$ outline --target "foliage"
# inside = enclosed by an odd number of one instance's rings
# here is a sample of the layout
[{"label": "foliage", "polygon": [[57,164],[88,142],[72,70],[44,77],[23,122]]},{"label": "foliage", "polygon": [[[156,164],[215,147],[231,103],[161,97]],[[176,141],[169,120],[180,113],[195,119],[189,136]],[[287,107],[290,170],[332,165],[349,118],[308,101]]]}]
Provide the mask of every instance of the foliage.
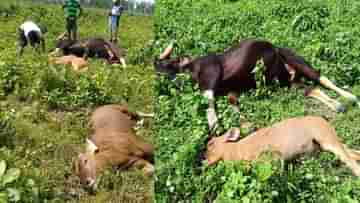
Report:
[{"label": "foliage", "polygon": [[[16,189],[20,195],[20,202],[151,202],[153,195],[151,191],[153,186],[151,180],[138,171],[130,171],[126,172],[109,169],[99,176],[99,189],[97,195],[91,195],[83,190],[72,170],[72,162],[83,149],[85,138],[89,136],[88,119],[90,112],[100,105],[111,103],[128,103],[130,110],[152,112],[153,72],[145,59],[144,53],[139,53],[139,50],[147,49],[146,45],[151,42],[152,34],[152,17],[122,15],[119,40],[122,46],[127,52],[126,61],[128,65],[126,69],[119,66],[110,66],[100,59],[89,59],[89,70],[82,73],[75,73],[69,66],[49,64],[47,54],[54,49],[56,37],[65,31],[64,13],[59,5],[32,3],[24,1],[0,1],[0,7],[1,36],[0,41],[0,152],[1,160],[5,160],[9,168],[18,168],[21,172],[19,177],[5,188],[0,187],[0,193],[5,192],[8,199],[8,188]],[[46,53],[38,54],[27,46],[24,51],[24,55],[20,58],[16,57],[17,27],[27,19],[31,19],[49,29],[46,35]],[[79,20],[79,30],[81,38],[94,37],[101,37],[108,38],[107,31],[107,11],[101,9],[85,8],[84,14]],[[147,120],[136,129],[138,134],[151,142],[152,134],[150,130],[152,123]],[[10,189],[13,195],[17,192]]]},{"label": "foliage", "polygon": [[159,0],[155,16],[155,38],[163,49],[172,39],[176,40],[175,56],[181,54],[200,55],[211,52],[220,52],[244,38],[260,38],[270,40],[276,45],[282,47],[290,47],[306,58],[317,68],[328,75],[331,79],[335,79],[341,84],[353,84],[359,80],[360,72],[358,59],[360,51],[359,41],[358,37],[360,30],[356,16],[360,6],[358,1],[308,0],[301,0],[296,2],[271,0],[267,1],[258,0],[252,1],[241,0],[233,1],[197,1],[187,0],[181,1]]},{"label": "foliage", "polygon": [[[189,77],[179,76],[175,82],[164,79],[158,79],[155,86],[157,96],[155,125],[157,150],[156,155],[156,172],[155,193],[157,202],[305,202],[359,202],[359,178],[354,178],[346,167],[337,163],[334,154],[324,153],[314,156],[306,156],[293,163],[285,163],[281,161],[272,161],[268,157],[251,163],[221,162],[211,167],[206,166],[203,154],[209,137],[206,116],[207,101],[203,98],[198,88],[191,82]],[[349,89],[359,95],[359,63],[357,59],[360,52],[359,47],[357,16],[359,5],[358,1],[302,0],[298,1],[226,0],[211,1],[207,0],[196,1],[188,0],[158,0],[156,9],[154,55],[158,55],[172,39],[176,40],[174,55],[188,54],[198,56],[213,52],[220,53],[240,39],[253,37],[271,40],[277,46],[293,48],[324,74],[340,85],[350,85]],[[303,90],[279,88],[277,84],[267,87],[263,86],[261,72],[256,72],[258,82],[256,90],[242,94],[239,98],[240,114],[233,111],[225,97],[217,97],[216,102],[216,109],[220,124],[215,135],[220,135],[231,127],[240,127],[244,137],[254,129],[268,126],[278,121],[293,117],[307,115],[321,115],[329,119],[344,142],[351,146],[359,144],[358,134],[359,108],[348,106],[349,113],[336,115],[319,103],[303,97]],[[251,127],[244,127],[246,122]]]},{"label": "foliage", "polygon": [[39,193],[38,189],[35,184],[34,180],[30,178],[21,177],[20,169],[16,168],[7,168],[7,164],[4,160],[0,160],[0,203],[13,202],[34,202],[39,201]]},{"label": "foliage", "polygon": [[10,113],[5,113],[5,111],[1,111],[0,114],[0,130],[1,128],[0,135],[0,148],[5,146],[9,148],[13,148],[14,146],[14,138],[16,134],[16,132],[15,128],[13,124],[14,117],[13,112],[14,111],[10,110]]}]

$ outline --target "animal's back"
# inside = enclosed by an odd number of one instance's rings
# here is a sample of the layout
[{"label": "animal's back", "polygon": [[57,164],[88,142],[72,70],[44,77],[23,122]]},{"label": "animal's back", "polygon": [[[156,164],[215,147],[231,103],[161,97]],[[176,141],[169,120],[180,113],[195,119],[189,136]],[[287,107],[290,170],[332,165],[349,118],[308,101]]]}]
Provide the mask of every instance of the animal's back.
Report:
[{"label": "animal's back", "polygon": [[127,108],[126,107],[119,105],[105,105],[95,110],[92,115],[90,121],[91,128],[95,131],[96,131],[102,128],[105,128],[109,130],[114,130],[118,132],[133,132],[133,128],[135,124],[135,120],[132,119],[130,115],[127,114],[122,110]]},{"label": "animal's back", "polygon": [[94,131],[90,139],[95,143],[95,145],[109,151],[109,153],[114,154],[121,154],[135,158],[140,157],[150,160],[153,158],[153,152],[154,150],[152,144],[147,143],[141,138],[136,135],[133,129],[135,122],[130,115],[125,112],[129,112],[128,111],[126,106],[116,105],[105,105],[95,110],[92,115],[90,121],[91,127]]},{"label": "animal's back", "polygon": [[[228,50],[221,56],[223,63],[224,72],[224,76],[223,80],[227,80],[233,77],[238,77],[241,75],[246,75],[250,74],[255,66],[257,61],[267,53],[273,51],[274,49],[273,45],[269,42],[263,40],[253,39],[243,39],[238,45],[233,47]],[[236,78],[241,82],[242,78]]]},{"label": "animal's back", "polygon": [[266,150],[270,150],[280,152],[281,157],[284,159],[291,159],[306,152],[311,152],[318,148],[318,146],[314,138],[328,136],[329,125],[324,119],[320,117],[307,116],[305,117],[301,117],[288,119],[277,123],[272,126],[268,129],[266,133],[254,133],[252,137],[245,138],[243,143],[245,143],[252,148],[256,155],[257,155]]}]

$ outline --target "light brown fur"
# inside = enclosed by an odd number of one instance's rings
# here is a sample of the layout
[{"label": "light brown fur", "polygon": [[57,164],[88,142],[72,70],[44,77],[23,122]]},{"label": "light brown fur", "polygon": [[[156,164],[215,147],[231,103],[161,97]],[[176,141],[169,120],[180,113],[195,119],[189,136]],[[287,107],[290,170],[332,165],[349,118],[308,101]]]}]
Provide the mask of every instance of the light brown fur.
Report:
[{"label": "light brown fur", "polygon": [[93,144],[95,144],[96,150],[91,150],[88,143],[88,148],[87,152],[80,154],[79,158],[75,164],[75,170],[79,176],[82,183],[87,186],[93,188],[95,187],[96,174],[97,174],[107,166],[112,166],[124,169],[131,167],[142,168],[146,175],[152,175],[154,168],[152,164],[153,154],[154,150],[152,145],[144,141],[135,135],[133,128],[136,123],[135,119],[139,117],[136,113],[129,112],[126,106],[114,105],[105,105],[95,110],[90,118],[91,134],[90,139]]},{"label": "light brown fur", "polygon": [[49,57],[49,63],[57,64],[70,65],[72,66],[73,70],[79,72],[87,70],[88,66],[88,62],[84,58],[75,56],[76,55],[65,55],[67,56],[55,57]]},{"label": "light brown fur", "polygon": [[210,166],[221,160],[254,160],[262,153],[266,151],[272,151],[277,152],[281,159],[288,160],[293,159],[305,153],[311,153],[318,150],[328,151],[333,153],[341,159],[352,171],[355,176],[360,176],[360,166],[355,162],[360,159],[360,152],[347,148],[339,139],[336,135],[335,129],[325,120],[320,117],[307,116],[305,117],[293,118],[282,121],[275,124],[270,127],[262,128],[242,139],[237,141],[240,133],[238,129],[232,129],[220,137],[214,137],[208,142],[207,149],[207,160]]}]

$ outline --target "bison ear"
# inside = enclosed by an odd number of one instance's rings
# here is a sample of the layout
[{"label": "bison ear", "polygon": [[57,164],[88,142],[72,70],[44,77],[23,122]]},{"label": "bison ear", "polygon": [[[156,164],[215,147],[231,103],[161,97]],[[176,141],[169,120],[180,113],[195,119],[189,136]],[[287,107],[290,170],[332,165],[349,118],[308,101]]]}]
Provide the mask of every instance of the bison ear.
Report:
[{"label": "bison ear", "polygon": [[240,129],[238,128],[233,128],[231,129],[225,133],[224,138],[225,136],[225,142],[235,142],[239,140],[240,138]]},{"label": "bison ear", "polygon": [[86,151],[92,154],[95,154],[99,152],[99,151],[98,147],[91,141],[92,140],[86,139],[87,143],[87,146]]}]

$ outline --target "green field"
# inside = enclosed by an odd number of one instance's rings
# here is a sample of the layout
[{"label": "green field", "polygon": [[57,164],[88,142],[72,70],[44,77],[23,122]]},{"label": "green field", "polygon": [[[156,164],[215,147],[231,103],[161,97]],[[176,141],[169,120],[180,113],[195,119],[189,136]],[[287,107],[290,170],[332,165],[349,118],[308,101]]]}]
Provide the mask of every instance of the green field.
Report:
[{"label": "green field", "polygon": [[[80,187],[79,181],[72,173],[72,161],[84,148],[85,139],[88,135],[88,117],[93,109],[104,104],[115,103],[128,103],[130,109],[146,112],[153,112],[153,69],[146,58],[149,53],[148,45],[152,44],[153,32],[153,22],[151,17],[134,16],[123,15],[121,19],[119,45],[127,50],[126,60],[128,65],[126,69],[119,66],[109,66],[104,61],[91,59],[89,71],[79,74],[75,73],[68,67],[61,65],[50,65],[47,61],[47,54],[54,48],[55,38],[65,30],[62,7],[45,4],[15,3],[11,1],[1,1],[0,6],[0,125],[0,160],[5,160],[9,168],[15,168],[20,169],[20,175],[16,180],[5,185],[1,181],[1,168],[0,172],[0,202],[6,202],[6,199],[16,201],[20,195],[20,202],[140,202],[152,202],[153,196],[153,181],[149,178],[143,176],[141,171],[117,171],[109,168],[101,175],[99,189],[96,195],[89,194]],[[31,19],[48,27],[49,32],[46,36],[47,52],[38,56],[31,48],[26,48],[22,59],[16,58],[17,27],[26,19]],[[94,9],[86,9],[79,22],[80,38],[99,36],[108,38],[106,10]],[[152,121],[147,119],[142,126],[138,126],[137,134],[152,142],[153,133],[151,133]]]},{"label": "green field", "polygon": [[[165,79],[156,82],[155,93],[159,97],[155,106],[157,114],[155,121],[155,141],[158,147],[156,153],[156,170],[155,195],[157,202],[218,202],[241,202],[245,203],[262,202],[277,202],[352,203],[360,201],[360,179],[355,177],[333,154],[323,153],[313,156],[306,156],[289,165],[289,171],[285,167],[285,163],[281,161],[271,161],[265,154],[263,161],[253,162],[249,168],[245,163],[222,162],[213,167],[207,167],[202,160],[208,134],[206,115],[207,102],[188,77],[180,79],[186,82],[178,87],[172,82]],[[156,5],[155,24],[155,36],[158,53],[167,46],[171,39],[176,39],[175,55],[188,54],[194,56],[201,56],[213,51],[219,53],[241,39],[252,37],[270,40],[278,46],[290,47],[303,56],[326,76],[340,86],[360,96],[360,37],[359,15],[360,5],[358,1],[314,0],[284,1],[272,0],[237,0],[202,1],[180,0],[159,0]],[[311,115],[321,115],[328,119],[344,142],[353,148],[360,149],[360,108],[351,104],[340,98],[348,107],[348,112],[336,114],[320,103],[310,98],[304,98],[304,89],[280,89],[277,84],[267,88],[263,84],[261,70],[255,73],[258,80],[258,89],[242,94],[239,99],[240,107],[240,114],[233,112],[225,97],[217,98],[216,106],[220,124],[216,134],[221,134],[231,127],[242,126],[243,137],[252,129],[268,126],[278,121],[296,116]],[[339,97],[332,92],[324,90],[334,98]]]}]

